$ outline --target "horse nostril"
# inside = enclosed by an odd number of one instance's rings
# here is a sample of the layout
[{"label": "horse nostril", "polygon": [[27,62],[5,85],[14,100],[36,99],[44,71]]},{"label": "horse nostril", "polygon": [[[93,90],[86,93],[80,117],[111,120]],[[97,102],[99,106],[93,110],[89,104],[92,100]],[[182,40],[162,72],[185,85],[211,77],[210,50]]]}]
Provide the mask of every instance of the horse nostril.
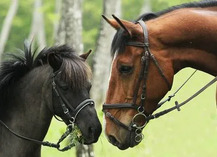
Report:
[{"label": "horse nostril", "polygon": [[111,143],[116,146],[119,144],[119,143],[115,137],[111,135],[109,135],[108,138]]}]

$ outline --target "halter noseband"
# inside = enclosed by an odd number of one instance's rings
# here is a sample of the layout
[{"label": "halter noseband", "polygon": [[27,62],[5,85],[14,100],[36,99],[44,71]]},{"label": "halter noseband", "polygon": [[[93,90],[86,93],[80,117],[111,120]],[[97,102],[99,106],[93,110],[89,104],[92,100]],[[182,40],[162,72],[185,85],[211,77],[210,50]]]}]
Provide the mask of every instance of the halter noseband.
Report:
[{"label": "halter noseband", "polygon": [[91,99],[86,99],[79,104],[79,105],[75,107],[77,108],[73,108],[65,97],[63,93],[59,90],[59,88],[55,82],[54,77],[56,76],[54,75],[52,82],[52,88],[55,94],[58,98],[61,106],[63,110],[63,112],[67,117],[68,118],[70,123],[71,123],[73,126],[76,120],[77,116],[81,111],[83,109],[87,106],[89,105],[93,105],[95,104],[93,100]]},{"label": "halter noseband", "polygon": [[[58,97],[59,101],[64,113],[67,117],[69,121],[69,124],[65,132],[60,138],[57,143],[53,143],[46,141],[42,141],[24,136],[19,134],[15,132],[11,129],[1,120],[0,121],[0,125],[2,125],[11,133],[15,136],[21,139],[32,142],[36,144],[46,146],[55,148],[60,151],[66,151],[70,149],[76,145],[72,142],[74,141],[68,143],[68,145],[62,148],[60,148],[60,145],[66,137],[70,135],[74,128],[74,126],[77,116],[81,111],[83,109],[87,106],[89,105],[93,105],[95,104],[93,100],[91,99],[87,99],[83,101],[75,108],[73,108],[61,92],[59,91],[58,86],[55,82],[55,76],[59,73],[54,73],[52,80],[52,87],[53,91],[56,95]],[[55,117],[55,112],[54,115]]]},{"label": "halter noseband", "polygon": [[[146,94],[146,84],[147,80],[149,63],[150,59],[151,58],[156,66],[160,74],[165,81],[169,89],[170,89],[170,84],[163,72],[157,61],[154,56],[150,51],[149,44],[148,35],[148,31],[145,22],[140,20],[138,22],[142,28],[143,29],[144,37],[144,42],[137,42],[131,41],[126,44],[130,46],[140,47],[144,49],[141,59],[141,69],[140,73],[136,87],[134,91],[133,102],[132,104],[127,103],[119,104],[103,104],[103,111],[108,118],[117,125],[131,132],[135,132],[135,141],[139,143],[143,138],[142,130],[146,125],[149,121],[151,119],[153,119],[153,116],[147,113],[144,108],[145,104]],[[124,108],[137,110],[138,113],[134,116],[132,120],[130,125],[128,126],[120,121],[116,118],[109,112],[108,113],[108,109],[122,109]],[[140,98],[140,105],[137,105],[136,102],[140,85],[142,81],[144,79],[144,83],[142,87],[142,92]],[[142,119],[146,121],[142,124],[137,124],[137,119]]]}]

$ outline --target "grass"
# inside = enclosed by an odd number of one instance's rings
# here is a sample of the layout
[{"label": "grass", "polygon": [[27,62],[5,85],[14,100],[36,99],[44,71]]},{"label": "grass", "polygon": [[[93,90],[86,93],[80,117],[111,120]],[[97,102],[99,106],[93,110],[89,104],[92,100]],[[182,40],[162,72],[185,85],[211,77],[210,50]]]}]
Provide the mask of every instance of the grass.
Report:
[{"label": "grass", "polygon": [[[145,138],[138,146],[122,151],[108,143],[108,142],[103,132],[99,140],[94,146],[95,157],[130,157],[134,156],[141,157],[143,156],[148,157],[205,157],[203,156],[211,157],[215,157],[217,153],[217,118],[215,97],[216,89],[216,84],[210,87],[193,100],[183,107],[181,108],[181,112],[175,111],[150,122],[146,128],[143,131]],[[161,110],[165,109],[173,105],[175,100],[181,102],[185,100],[212,79],[213,77],[207,74],[198,71],[177,95],[174,100],[163,106]],[[53,121],[45,140],[57,141],[61,135],[65,128],[65,125],[55,121]],[[62,153],[50,148],[43,147],[42,152],[42,156],[47,157],[64,157],[75,156],[75,150],[73,149],[67,152]],[[194,69],[187,68],[179,72],[175,77],[173,87],[169,94],[172,94],[185,80]],[[99,109],[99,117],[102,119],[101,109]]]}]

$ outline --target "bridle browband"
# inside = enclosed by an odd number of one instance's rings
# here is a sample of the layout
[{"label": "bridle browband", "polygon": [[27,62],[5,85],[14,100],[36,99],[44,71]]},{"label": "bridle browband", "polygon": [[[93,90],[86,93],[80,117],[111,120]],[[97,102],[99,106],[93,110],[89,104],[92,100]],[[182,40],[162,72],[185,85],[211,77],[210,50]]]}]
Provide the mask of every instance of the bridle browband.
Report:
[{"label": "bridle browband", "polygon": [[[41,141],[31,138],[21,135],[15,132],[11,129],[1,120],[0,119],[0,124],[2,125],[10,132],[15,136],[24,140],[28,141],[41,145],[55,148],[60,151],[66,151],[70,149],[75,146],[75,143],[73,143],[69,142],[68,145],[62,148],[60,148],[60,144],[65,138],[71,134],[74,128],[75,122],[76,124],[76,119],[78,115],[81,111],[83,109],[87,106],[89,105],[93,105],[95,104],[93,100],[91,99],[87,99],[83,101],[75,108],[73,108],[65,97],[60,91],[58,86],[55,81],[55,78],[58,73],[54,73],[54,74],[52,77],[52,89],[53,93],[57,96],[64,114],[65,114],[69,121],[69,123],[65,132],[60,138],[57,143],[51,143],[47,141]],[[54,117],[55,115],[55,110],[54,112]]]},{"label": "bridle browband", "polygon": [[[141,20],[136,23],[139,23],[143,30],[144,36],[144,42],[137,42],[131,41],[126,44],[127,46],[131,46],[140,47],[144,49],[141,59],[141,65],[142,65],[139,77],[134,93],[133,99],[133,103],[132,104],[128,103],[116,104],[103,104],[103,113],[104,111],[106,117],[110,119],[112,122],[121,127],[127,130],[131,133],[134,132],[135,134],[135,140],[138,144],[143,138],[142,130],[150,120],[158,118],[172,111],[178,109],[176,110],[180,111],[180,107],[186,104],[201,93],[210,86],[217,81],[217,76],[209,82],[203,87],[194,94],[187,99],[181,103],[176,102],[175,100],[175,106],[169,108],[154,114],[150,114],[146,112],[144,106],[145,106],[146,90],[146,85],[148,72],[149,62],[150,58],[151,58],[158,70],[161,76],[165,81],[170,90],[171,86],[168,80],[164,74],[156,59],[152,53],[150,52],[148,36],[148,33],[146,25],[144,21]],[[129,126],[123,123],[112,115],[108,110],[110,109],[132,109],[137,110],[138,113],[133,117],[131,122]],[[171,100],[175,95],[194,74],[196,70],[181,86],[175,93],[171,95],[165,100],[157,104],[157,109],[161,107],[166,102]],[[137,105],[136,102],[139,89],[142,80],[144,80],[144,83],[142,87],[142,92],[140,98],[140,105]],[[145,122],[142,124],[138,124],[137,121],[138,118],[143,119]]]},{"label": "bridle browband", "polygon": [[[138,21],[143,30],[144,40],[144,42],[132,41],[127,42],[126,45],[128,46],[132,46],[139,47],[144,49],[141,58],[141,68],[140,73],[137,84],[134,90],[133,100],[132,104],[128,103],[120,104],[103,104],[103,112],[104,112],[106,117],[107,117],[117,125],[131,132],[134,131],[136,135],[135,138],[135,142],[139,142],[143,139],[142,130],[148,122],[149,120],[150,114],[148,114],[145,110],[144,105],[145,107],[146,91],[146,85],[148,74],[149,62],[151,58],[152,60],[156,66],[161,76],[165,81],[169,89],[171,87],[170,83],[164,74],[162,70],[154,56],[150,51],[149,44],[147,27],[144,21]],[[130,126],[128,126],[121,122],[112,115],[110,115],[112,114],[106,110],[111,109],[124,109],[122,108],[128,109],[132,109],[137,110],[138,113],[134,116],[131,122]],[[141,86],[142,81],[144,82],[142,86],[142,90],[141,94],[140,99],[141,100],[139,105],[136,104],[137,96],[138,98],[138,93],[139,89]],[[137,124],[137,119],[144,119],[146,123],[142,124]]]}]

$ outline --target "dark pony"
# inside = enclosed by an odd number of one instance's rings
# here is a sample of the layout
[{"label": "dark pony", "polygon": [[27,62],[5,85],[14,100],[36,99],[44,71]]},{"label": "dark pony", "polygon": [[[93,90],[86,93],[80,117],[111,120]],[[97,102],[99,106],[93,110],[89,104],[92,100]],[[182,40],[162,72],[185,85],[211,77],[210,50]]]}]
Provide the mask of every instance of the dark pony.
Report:
[{"label": "dark pony", "polygon": [[31,45],[26,42],[24,46],[24,51],[20,51],[20,55],[14,54],[10,54],[8,60],[2,62],[0,69],[0,144],[0,156],[8,157],[11,156],[40,156],[41,145],[17,137],[10,131],[7,128],[11,129],[15,133],[25,137],[41,141],[43,140],[46,134],[53,115],[59,116],[68,125],[77,125],[81,132],[84,144],[90,144],[97,141],[101,131],[101,126],[94,107],[94,102],[89,97],[89,93],[91,86],[90,80],[91,78],[91,70],[85,61],[89,54],[87,53],[79,56],[69,47],[65,45],[48,48],[43,49],[37,56],[35,51],[31,51]]},{"label": "dark pony", "polygon": [[[156,118],[157,114],[152,113],[163,104],[159,102],[166,94],[170,89],[172,85],[174,76],[177,72],[186,67],[191,67],[205,72],[217,77],[217,37],[217,1],[205,1],[182,4],[159,12],[145,14],[141,16],[134,22],[122,20],[113,15],[113,19],[108,19],[103,16],[108,23],[117,30],[112,43],[112,52],[113,60],[112,69],[109,86],[105,103],[103,106],[106,124],[105,131],[108,138],[111,143],[121,149],[125,149],[136,146],[143,138],[142,130],[151,119]],[[180,104],[176,103],[175,109],[179,109]],[[210,84],[216,81],[216,78]]]}]

